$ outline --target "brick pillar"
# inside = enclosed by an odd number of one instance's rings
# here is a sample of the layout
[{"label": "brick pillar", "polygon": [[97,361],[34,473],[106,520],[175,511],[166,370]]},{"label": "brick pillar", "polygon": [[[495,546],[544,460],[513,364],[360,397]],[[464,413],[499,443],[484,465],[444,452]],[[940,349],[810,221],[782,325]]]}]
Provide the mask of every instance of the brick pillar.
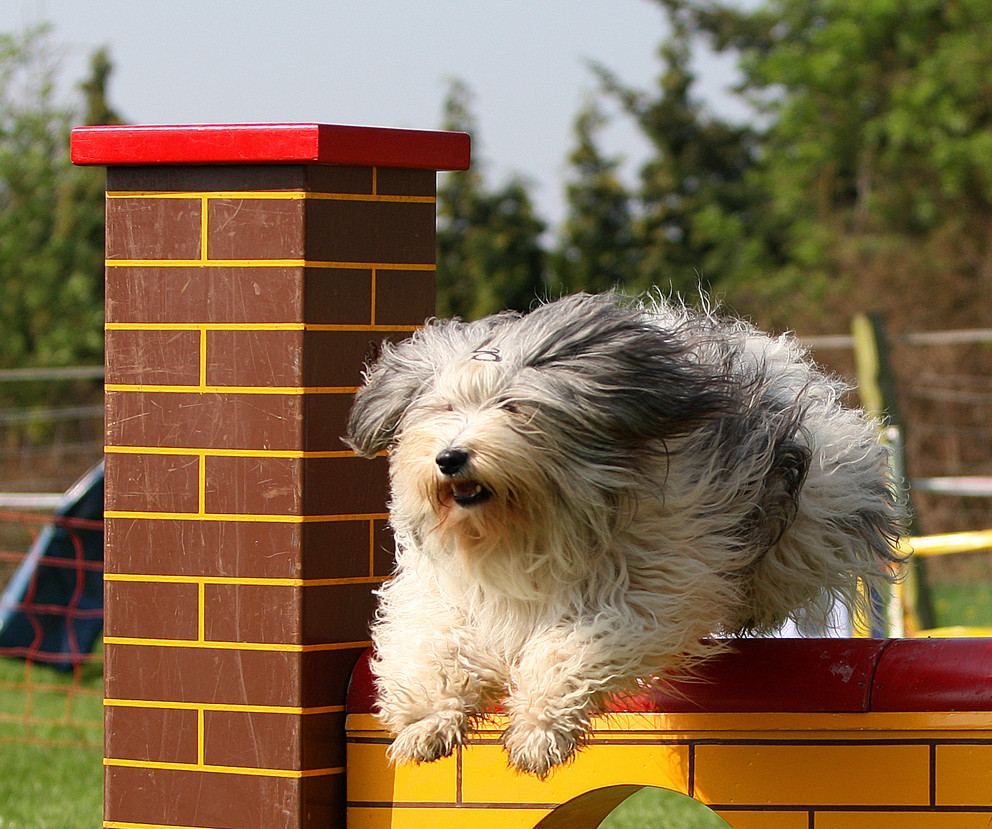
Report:
[{"label": "brick pillar", "polygon": [[356,459],[339,440],[364,359],[377,341],[405,336],[434,311],[435,170],[466,168],[469,138],[462,134],[304,125],[81,128],[72,133],[73,160],[108,166],[106,257],[106,650],[105,827],[163,826],[268,829],[344,826],[344,697],[350,670],[367,643],[373,590],[392,566],[385,523],[386,461]]}]

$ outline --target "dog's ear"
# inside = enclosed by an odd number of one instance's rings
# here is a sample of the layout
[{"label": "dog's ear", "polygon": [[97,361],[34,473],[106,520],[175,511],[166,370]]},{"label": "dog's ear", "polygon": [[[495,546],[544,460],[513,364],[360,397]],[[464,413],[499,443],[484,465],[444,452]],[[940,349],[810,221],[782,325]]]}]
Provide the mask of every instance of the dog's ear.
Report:
[{"label": "dog's ear", "polygon": [[415,337],[398,344],[384,342],[364,373],[365,383],[357,392],[349,417],[347,435],[343,440],[359,455],[371,457],[391,446],[403,414],[433,377],[433,366],[419,342],[420,338]]}]

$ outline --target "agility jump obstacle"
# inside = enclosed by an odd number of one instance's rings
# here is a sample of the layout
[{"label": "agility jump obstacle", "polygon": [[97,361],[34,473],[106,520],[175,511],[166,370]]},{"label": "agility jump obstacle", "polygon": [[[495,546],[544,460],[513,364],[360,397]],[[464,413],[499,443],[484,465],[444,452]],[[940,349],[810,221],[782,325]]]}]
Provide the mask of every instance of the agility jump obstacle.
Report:
[{"label": "agility jump obstacle", "polygon": [[595,719],[591,739],[572,765],[558,770],[544,782],[508,770],[499,737],[507,722],[498,715],[482,725],[454,756],[431,765],[390,767],[384,755],[389,740],[372,713],[371,679],[364,661],[357,668],[348,699],[348,826],[366,829],[493,827],[512,829],[593,829],[618,803],[645,785],[685,793],[708,805],[736,829],[979,829],[992,821],[992,640],[768,640],[744,640],[705,667],[698,682],[675,685],[670,693],[651,691],[636,699],[618,700],[609,715]]},{"label": "agility jump obstacle", "polygon": [[737,829],[979,827],[992,820],[992,644],[986,641],[751,641],[707,668],[709,678],[670,695],[649,694],[598,720],[591,742],[572,764],[542,781],[509,772],[499,743],[500,717],[485,723],[453,757],[428,765],[390,768],[384,759],[388,738],[371,714],[371,688],[364,660],[375,587],[391,570],[386,514],[386,461],[357,459],[338,441],[364,360],[383,338],[404,338],[434,311],[435,171],[468,167],[469,137],[460,134],[311,125],[79,128],[72,135],[75,163],[107,166],[107,406],[105,604],[105,821],[113,829],[314,829],[318,827],[593,827],[619,802],[644,784],[674,789],[709,804]]}]

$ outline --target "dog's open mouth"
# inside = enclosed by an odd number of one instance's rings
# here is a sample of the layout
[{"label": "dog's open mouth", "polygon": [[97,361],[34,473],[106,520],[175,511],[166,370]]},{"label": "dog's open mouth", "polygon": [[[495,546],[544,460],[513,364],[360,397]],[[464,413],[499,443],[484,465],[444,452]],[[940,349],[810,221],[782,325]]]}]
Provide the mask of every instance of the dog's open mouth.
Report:
[{"label": "dog's open mouth", "polygon": [[476,505],[487,501],[491,496],[491,492],[477,481],[471,480],[456,480],[450,482],[452,497],[455,503],[463,507]]}]

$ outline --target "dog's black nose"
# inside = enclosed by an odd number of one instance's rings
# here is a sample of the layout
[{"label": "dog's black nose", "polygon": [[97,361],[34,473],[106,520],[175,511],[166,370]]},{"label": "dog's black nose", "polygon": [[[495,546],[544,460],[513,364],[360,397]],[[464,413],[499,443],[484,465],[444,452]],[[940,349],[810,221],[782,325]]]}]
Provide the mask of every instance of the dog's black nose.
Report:
[{"label": "dog's black nose", "polygon": [[442,474],[449,476],[454,476],[459,474],[465,467],[469,459],[469,455],[467,451],[457,448],[451,448],[443,450],[437,454],[435,461]]}]

